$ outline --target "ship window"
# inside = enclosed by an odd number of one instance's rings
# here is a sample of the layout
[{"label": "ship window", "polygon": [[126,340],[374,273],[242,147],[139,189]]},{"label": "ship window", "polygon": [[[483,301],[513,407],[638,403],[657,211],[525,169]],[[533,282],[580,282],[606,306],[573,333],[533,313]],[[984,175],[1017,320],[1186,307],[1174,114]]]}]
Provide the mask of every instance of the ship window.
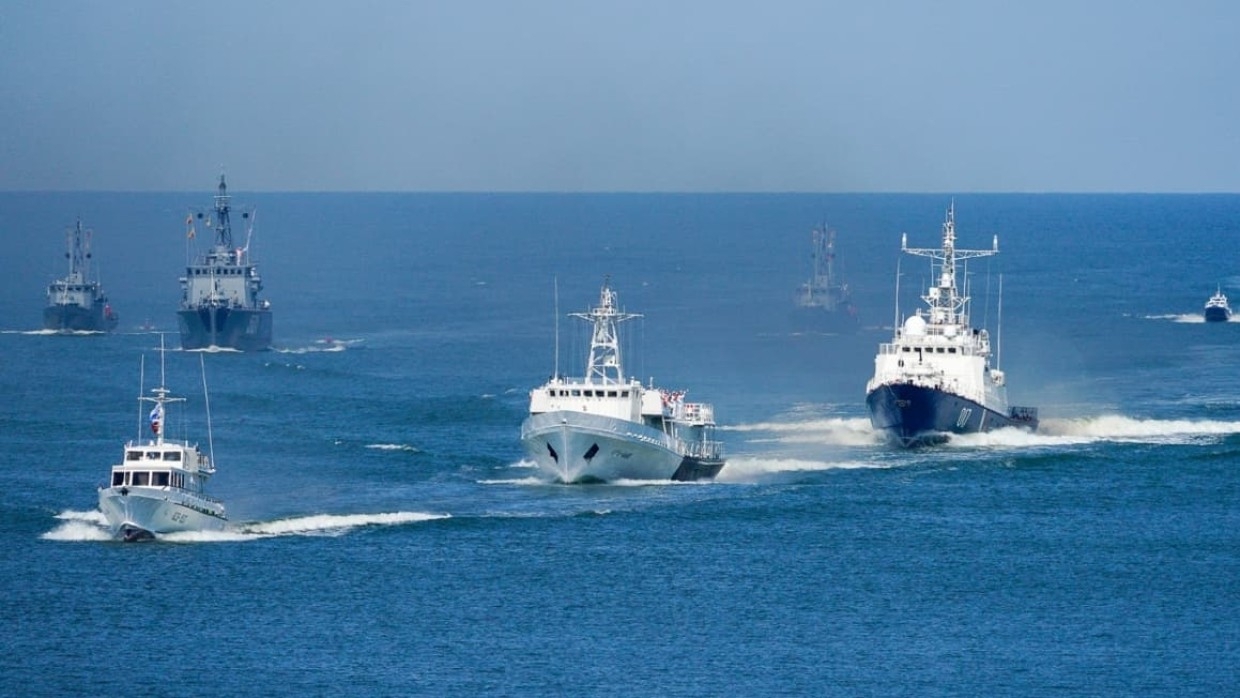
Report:
[{"label": "ship window", "polygon": [[617,391],[612,390],[607,392],[607,397],[613,397],[611,398],[617,397]]},{"label": "ship window", "polygon": [[571,390],[571,396],[576,397],[580,397],[581,393],[582,392],[578,389],[575,389]]},{"label": "ship window", "polygon": [[951,347],[949,348],[948,349],[948,353],[953,354],[957,353],[957,349],[955,347]]},{"label": "ship window", "polygon": [[112,487],[120,486],[124,484],[124,477],[125,473],[121,471],[115,471],[112,475]]},{"label": "ship window", "polygon": [[150,472],[134,472],[132,475],[132,485],[137,486],[146,486],[149,481]]},{"label": "ship window", "polygon": [[907,346],[905,346],[902,348],[905,353],[912,351],[911,350],[911,348]]},{"label": "ship window", "polygon": [[155,460],[159,460],[160,456],[159,452],[154,451],[145,453],[147,459]]},{"label": "ship window", "polygon": [[178,451],[170,451],[163,454],[163,460],[168,461],[181,461],[181,453]]},{"label": "ship window", "polygon": [[945,353],[945,348],[943,347],[938,347],[937,349],[936,347],[936,352],[942,354],[940,353]]},{"label": "ship window", "polygon": [[594,391],[592,390],[584,390],[583,393],[585,397],[594,397]]},{"label": "ship window", "polygon": [[143,454],[139,451],[126,451],[126,461],[133,461],[140,460]]},{"label": "ship window", "polygon": [[165,487],[169,485],[169,479],[170,473],[167,471],[152,472],[152,485],[159,487]]},{"label": "ship window", "polygon": [[622,397],[626,398],[630,396],[630,392],[627,390],[625,390],[621,392],[621,397]]}]

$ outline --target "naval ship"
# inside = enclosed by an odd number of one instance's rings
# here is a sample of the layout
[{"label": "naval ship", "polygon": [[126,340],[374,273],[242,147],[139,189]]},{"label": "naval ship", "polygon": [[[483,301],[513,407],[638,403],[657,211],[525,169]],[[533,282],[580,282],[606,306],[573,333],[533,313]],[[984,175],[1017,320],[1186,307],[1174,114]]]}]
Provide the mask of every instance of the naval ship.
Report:
[{"label": "naval ship", "polygon": [[851,292],[848,286],[837,278],[835,267],[835,232],[824,224],[812,230],[812,274],[809,281],[798,287],[794,299],[794,324],[801,330],[837,332],[857,330],[858,325],[858,312],[851,299]]},{"label": "naval ship", "polygon": [[[99,506],[114,537],[126,541],[148,540],[158,535],[186,531],[220,531],[227,526],[224,503],[204,493],[205,482],[215,473],[213,455],[203,454],[196,443],[167,438],[165,425],[168,405],[186,400],[172,395],[165,385],[163,373],[163,348],[161,335],[161,379],[159,387],[152,389],[150,396],[140,394],[139,422],[145,403],[154,403],[148,417],[151,436],[145,439],[139,438],[125,444],[122,463],[112,466],[109,484],[98,490]],[[210,421],[208,408],[208,443],[210,443]],[[206,393],[205,372],[204,368],[204,401]]]},{"label": "naval ship", "polygon": [[120,318],[110,305],[99,281],[91,278],[90,267],[92,259],[91,246],[92,230],[84,229],[79,218],[75,226],[67,230],[67,250],[65,255],[69,262],[68,275],[53,281],[47,289],[47,304],[44,310],[44,329],[59,332],[109,332],[116,329]]},{"label": "naval ship", "polygon": [[201,223],[214,234],[214,240],[205,254],[197,255],[187,264],[186,275],[180,279],[183,291],[178,317],[182,349],[188,350],[214,347],[250,351],[270,350],[272,339],[272,313],[269,301],[258,299],[263,284],[249,251],[253,231],[254,211],[251,207],[240,212],[246,229],[245,246],[235,246],[232,231],[231,206],[224,175],[221,174],[213,209],[209,212],[192,212],[187,219],[187,259],[197,234],[196,224]]},{"label": "naval ship", "polygon": [[961,261],[998,254],[997,235],[990,250],[956,249],[954,203],[949,207],[943,227],[941,249],[909,249],[905,234],[901,252],[930,259],[932,284],[921,298],[927,305],[898,325],[892,342],[881,344],[875,359],[875,374],[866,386],[870,423],[895,445],[907,447],[944,442],[949,434],[984,432],[1006,427],[1038,428],[1037,408],[1008,406],[1005,375],[999,368],[991,366],[991,345],[988,331],[970,326],[970,297],[957,286]]},{"label": "naval ship", "polygon": [[566,378],[556,373],[549,382],[531,391],[529,415],[521,427],[522,448],[544,473],[563,483],[604,482],[626,479],[647,480],[695,480],[715,477],[724,465],[721,442],[714,440],[715,425],[712,405],[684,401],[685,392],[662,390],[624,375],[616,325],[642,315],[619,311],[616,294],[605,280],[600,293],[598,305],[587,312],[569,314],[592,324],[592,337],[585,377]]}]

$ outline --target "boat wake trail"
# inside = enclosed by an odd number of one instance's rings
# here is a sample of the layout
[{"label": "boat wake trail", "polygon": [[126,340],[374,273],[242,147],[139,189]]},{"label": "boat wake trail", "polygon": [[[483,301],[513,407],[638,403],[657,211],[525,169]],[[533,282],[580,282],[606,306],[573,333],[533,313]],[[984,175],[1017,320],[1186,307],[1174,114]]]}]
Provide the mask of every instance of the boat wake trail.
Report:
[{"label": "boat wake trail", "polygon": [[[1144,319],[1157,320],[1167,320],[1175,323],[1188,324],[1204,324],[1205,320],[1204,315],[1200,313],[1188,313],[1184,314],[1174,314],[1146,315]],[[1234,323],[1240,322],[1240,313],[1237,313],[1225,322]]]},{"label": "boat wake trail", "polygon": [[[241,542],[287,536],[319,536],[334,537],[343,535],[360,528],[401,525],[450,518],[450,515],[420,512],[390,512],[388,513],[336,515],[332,514],[321,514],[268,521],[237,523],[222,531],[189,531],[157,536],[158,540],[170,542]],[[56,516],[65,522],[40,537],[47,540],[74,541],[105,541],[111,539],[103,513],[96,511],[84,512],[66,511]]]},{"label": "boat wake trail", "polygon": [[385,451],[398,451],[416,453],[422,452],[417,447],[407,444],[376,443],[364,445],[366,449]]},{"label": "boat wake trail", "polygon": [[770,435],[765,438],[759,436],[746,438],[751,442],[773,441],[792,444],[816,444],[840,446],[873,446],[883,443],[882,435],[872,428],[868,418],[831,418],[786,422],[769,422],[721,427],[724,431],[739,432]]},{"label": "boat wake trail", "polygon": [[278,348],[273,349],[276,353],[291,354],[324,353],[344,352],[348,349],[360,347],[364,341],[363,339],[349,339],[345,340],[327,339],[316,340],[313,345],[302,347]]},{"label": "boat wake trail", "polygon": [[768,479],[772,476],[836,470],[867,469],[879,469],[893,467],[892,463],[881,461],[872,461],[852,460],[832,462],[797,458],[769,458],[757,456],[730,457],[715,480],[720,483],[731,484],[750,484]]},{"label": "boat wake trail", "polygon": [[1240,433],[1240,421],[1140,419],[1121,415],[1103,415],[1099,416],[1065,419],[1043,419],[1036,434],[1016,429],[1004,429],[986,433],[951,436],[947,446],[976,447],[1023,447],[1080,445],[1103,442],[1121,443],[1172,444],[1190,444],[1216,441],[1221,437]]},{"label": "boat wake trail", "polygon": [[92,330],[65,330],[43,329],[35,330],[6,330],[0,331],[0,334],[13,334],[31,336],[54,336],[58,335],[77,336],[103,335],[107,332]]},{"label": "boat wake trail", "polygon": [[79,511],[67,510],[54,517],[62,521],[56,528],[41,535],[43,540],[68,541],[105,541],[111,538],[104,515],[99,510],[89,511]]}]

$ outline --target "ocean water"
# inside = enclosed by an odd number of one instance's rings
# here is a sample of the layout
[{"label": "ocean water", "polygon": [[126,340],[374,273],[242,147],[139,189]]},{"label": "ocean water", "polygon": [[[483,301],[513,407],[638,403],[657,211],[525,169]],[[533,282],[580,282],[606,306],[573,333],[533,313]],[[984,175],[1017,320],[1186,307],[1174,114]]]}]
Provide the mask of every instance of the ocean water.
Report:
[{"label": "ocean water", "polygon": [[[1204,325],[1200,308],[1218,284],[1240,302],[1240,196],[955,195],[960,247],[988,247],[998,233],[1001,255],[970,267],[975,321],[999,329],[1011,401],[1041,408],[1042,431],[959,437],[941,448],[907,452],[885,448],[868,427],[863,396],[877,344],[890,338],[900,263],[899,308],[913,309],[928,272],[919,258],[898,259],[901,232],[912,246],[935,247],[949,195],[711,195],[247,194],[237,179],[233,203],[258,206],[254,251],[275,311],[275,350],[259,354],[167,352],[167,384],[190,401],[172,430],[206,442],[200,356],[204,362],[218,471],[211,491],[227,502],[233,529],[136,545],[107,541],[94,492],[139,426],[139,365],[145,355],[147,387],[157,369],[160,328],[173,348],[186,208],[209,205],[211,193],[0,193],[0,231],[7,243],[0,284],[0,469],[6,485],[0,508],[7,552],[0,558],[0,693],[5,695],[246,696],[367,695],[1232,695],[1240,675],[1240,323]],[[730,460],[715,482],[565,486],[544,482],[522,457],[518,437],[529,391],[555,370],[580,371],[588,346],[581,322],[556,315],[587,308],[607,275],[626,309],[645,315],[621,328],[628,372],[714,404]],[[38,331],[45,284],[61,271],[62,231],[79,215],[95,232],[95,259],[124,331],[108,336],[49,336]],[[807,332],[790,322],[792,291],[809,276],[810,229],[825,218],[838,232],[839,263],[862,313],[862,330],[850,336]]]}]

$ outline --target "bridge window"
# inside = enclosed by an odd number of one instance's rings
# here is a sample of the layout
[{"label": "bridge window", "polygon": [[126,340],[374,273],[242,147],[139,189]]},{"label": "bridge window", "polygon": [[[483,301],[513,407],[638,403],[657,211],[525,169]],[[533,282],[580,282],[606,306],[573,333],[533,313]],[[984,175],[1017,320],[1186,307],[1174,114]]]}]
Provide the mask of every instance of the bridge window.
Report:
[{"label": "bridge window", "polygon": [[147,486],[149,482],[150,472],[132,472],[132,486]]},{"label": "bridge window", "polygon": [[170,472],[166,471],[158,471],[152,473],[152,484],[157,487],[164,487],[169,486]]},{"label": "bridge window", "polygon": [[120,486],[124,485],[124,479],[125,473],[121,471],[114,471],[112,475],[112,483],[111,483],[113,487]]},{"label": "bridge window", "polygon": [[126,461],[136,461],[141,459],[142,455],[141,451],[126,451]]},{"label": "bridge window", "polygon": [[163,454],[163,460],[168,461],[181,461],[181,453],[178,451],[170,451]]}]

